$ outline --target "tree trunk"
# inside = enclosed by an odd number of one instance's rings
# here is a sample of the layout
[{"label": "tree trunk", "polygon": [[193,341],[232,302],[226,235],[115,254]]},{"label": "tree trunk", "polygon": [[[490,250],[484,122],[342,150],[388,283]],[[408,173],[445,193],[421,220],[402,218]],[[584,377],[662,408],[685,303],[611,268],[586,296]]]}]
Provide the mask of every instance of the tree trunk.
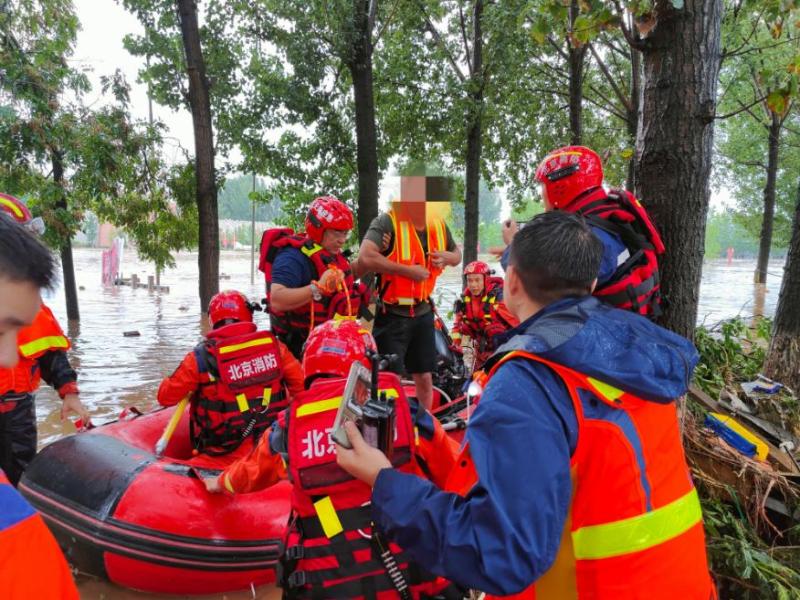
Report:
[{"label": "tree trunk", "polygon": [[644,40],[643,57],[644,72],[641,117],[637,142],[637,192],[649,211],[665,242],[666,250],[660,261],[661,287],[665,302],[660,324],[692,340],[695,326],[704,247],[705,224],[709,201],[709,180],[713,147],[713,126],[720,59],[721,0],[686,0],[683,9],[674,9],[672,0],[656,0],[654,8],[655,26]]},{"label": "tree trunk", "polygon": [[[74,267],[71,244],[69,233],[62,243],[60,249],[67,316],[69,321],[76,321],[80,318]],[[51,161],[54,181],[59,189],[59,198],[56,204],[57,208],[66,210],[68,206],[64,190],[64,173],[62,155],[58,150],[51,150]]]},{"label": "tree trunk", "polygon": [[765,365],[765,374],[789,386],[796,394],[800,389],[800,318],[800,248],[800,181],[798,181],[797,196],[792,235],[785,266],[782,284],[774,321],[773,335]]},{"label": "tree trunk", "polygon": [[[639,51],[634,48],[630,48],[631,79],[630,82],[630,108],[627,112],[627,121],[626,125],[631,147],[635,147],[638,131],[639,111],[641,104],[641,95],[642,91],[641,80],[641,56]],[[630,158],[628,165],[628,173],[626,183],[626,190],[633,192],[636,188],[636,159],[635,154]]]},{"label": "tree trunk", "polygon": [[353,85],[355,112],[358,181],[358,229],[359,239],[363,238],[371,222],[378,215],[378,197],[379,175],[377,153],[377,141],[373,85],[372,44],[372,25],[369,13],[369,2],[365,0],[354,0],[354,19],[355,31],[353,42],[351,59],[349,64]]},{"label": "tree trunk", "polygon": [[200,40],[197,15],[197,3],[193,0],[177,0],[189,85],[189,99],[192,115],[195,143],[195,160],[196,198],[199,220],[199,250],[198,254],[199,274],[199,292],[202,312],[207,312],[210,298],[219,291],[219,237],[217,191],[215,176],[213,134],[208,80]]},{"label": "tree trunk", "polygon": [[782,125],[781,120],[775,113],[771,112],[771,123],[768,131],[769,135],[767,173],[767,178],[763,193],[764,205],[757,266],[754,276],[754,282],[758,284],[766,283],[768,265],[772,240],[776,194],[776,184],[778,165],[780,136]]},{"label": "tree trunk", "polygon": [[[573,42],[568,40],[569,86],[569,113],[571,145],[582,145],[582,93],[584,62],[585,54],[588,46],[584,44],[579,47],[573,47]],[[570,15],[570,32],[574,27],[574,21],[579,16],[580,12],[577,0],[572,0],[569,11]]]},{"label": "tree trunk", "polygon": [[466,155],[465,167],[466,173],[464,240],[463,265],[477,259],[479,219],[479,192],[481,164],[483,95],[486,75],[483,71],[482,48],[483,44],[481,22],[483,7],[483,0],[476,0],[473,15],[473,38],[471,64],[470,99],[470,110],[467,126]]}]

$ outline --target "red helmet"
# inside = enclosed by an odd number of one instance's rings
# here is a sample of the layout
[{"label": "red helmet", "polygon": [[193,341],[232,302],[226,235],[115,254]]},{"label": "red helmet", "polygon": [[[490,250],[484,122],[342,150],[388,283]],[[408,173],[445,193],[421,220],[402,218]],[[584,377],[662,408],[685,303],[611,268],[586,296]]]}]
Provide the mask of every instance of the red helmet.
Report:
[{"label": "red helmet", "polygon": [[7,213],[18,222],[24,225],[25,228],[36,234],[41,235],[45,232],[45,224],[41,217],[33,217],[26,205],[18,199],[8,194],[0,193],[0,211]]},{"label": "red helmet", "polygon": [[319,245],[322,240],[325,229],[344,230],[351,230],[353,226],[353,213],[347,205],[333,196],[323,196],[315,199],[310,206],[305,221],[305,227],[307,236]]},{"label": "red helmet", "polygon": [[240,292],[233,290],[227,290],[220,292],[213,296],[209,304],[209,317],[213,328],[223,321],[229,319],[239,322],[252,322],[253,318],[252,314],[252,310],[246,297]]},{"label": "red helmet", "polygon": [[490,271],[489,265],[484,262],[480,261],[474,261],[466,265],[464,269],[464,275],[482,275],[486,276],[491,274],[491,269]]},{"label": "red helmet", "polygon": [[562,209],[584,192],[602,185],[603,177],[602,163],[599,156],[591,149],[581,146],[568,146],[551,151],[542,161],[535,172],[535,178],[545,186],[549,203],[556,209]]},{"label": "red helmet", "polygon": [[376,350],[374,339],[371,334],[354,320],[345,318],[329,320],[313,329],[304,345],[302,366],[305,379],[318,375],[323,375],[347,377],[353,361],[360,361],[365,367],[370,368],[370,362],[366,355],[367,350]]}]

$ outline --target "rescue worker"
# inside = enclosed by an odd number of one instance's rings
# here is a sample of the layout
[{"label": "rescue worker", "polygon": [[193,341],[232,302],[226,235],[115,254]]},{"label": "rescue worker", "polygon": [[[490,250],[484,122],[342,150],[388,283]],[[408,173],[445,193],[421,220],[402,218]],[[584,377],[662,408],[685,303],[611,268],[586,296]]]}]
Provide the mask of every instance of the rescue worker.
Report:
[{"label": "rescue worker", "polygon": [[338,314],[344,316],[362,315],[370,302],[366,286],[354,280],[359,274],[358,261],[349,262],[342,252],[354,223],[352,212],[348,206],[333,196],[323,196],[315,199],[309,207],[305,220],[305,233],[297,235],[289,228],[268,229],[262,237],[260,267],[266,276],[271,329],[289,348],[296,358],[301,359],[303,344],[314,325],[324,322]]},{"label": "rescue worker", "polygon": [[[56,598],[66,600],[78,600],[78,594],[69,568],[54,538],[41,517],[16,490],[0,469],[0,598],[11,600],[26,600],[32,598]],[[27,326],[34,322],[41,303],[40,289],[51,287],[56,280],[55,261],[51,253],[20,224],[0,212],[0,368],[7,370],[14,369],[20,359],[17,335]]]},{"label": "rescue worker", "polygon": [[[212,328],[201,343],[187,355],[173,374],[162,381],[158,391],[158,402],[165,406],[175,405],[187,396],[191,396],[190,427],[191,441],[195,450],[213,456],[248,452],[274,420],[277,414],[287,406],[290,398],[303,390],[301,365],[270,331],[258,331],[253,319],[254,306],[238,291],[229,290],[217,293],[209,302],[209,321]],[[243,443],[248,438],[252,438],[252,444]]]},{"label": "rescue worker", "polygon": [[[210,492],[246,493],[264,489],[283,479],[287,468],[292,486],[292,514],[279,570],[279,582],[288,598],[459,598],[463,595],[443,580],[427,573],[421,564],[412,564],[400,548],[383,540],[371,526],[368,486],[350,477],[337,466],[331,432],[351,366],[356,361],[370,367],[367,351],[376,349],[372,335],[352,320],[329,321],[313,330],[307,342],[303,362],[307,391],[296,397],[287,411],[278,419],[269,435],[263,437],[255,452],[228,467],[219,477],[205,480]],[[405,396],[400,380],[394,373],[379,373],[379,389],[395,396],[396,436],[394,443],[395,464],[398,470],[427,477],[441,486],[452,468],[457,448],[430,414]],[[380,557],[387,549],[391,550],[385,563]]]},{"label": "rescue worker", "polygon": [[[660,314],[661,295],[659,281],[658,258],[664,251],[664,245],[658,232],[641,203],[629,191],[616,189],[606,190],[603,186],[603,169],[600,157],[591,149],[581,146],[568,146],[551,151],[542,161],[536,170],[535,177],[540,184],[545,210],[560,210],[585,216],[595,234],[603,244],[604,250],[594,296],[617,307],[625,309],[653,318]],[[507,245],[519,229],[516,221],[505,221],[502,233]],[[507,248],[500,262],[505,269],[508,253]]]},{"label": "rescue worker", "polygon": [[[37,446],[37,430],[35,408],[35,395],[42,379],[54,388],[62,400],[61,416],[62,420],[71,412],[78,414],[82,423],[89,424],[89,413],[80,401],[76,373],[69,363],[66,352],[70,347],[70,343],[52,312],[45,304],[41,302],[38,314],[32,323],[20,330],[18,336],[18,348],[19,360],[14,368],[0,368],[0,466],[12,484],[16,486],[24,470],[36,454]],[[33,218],[26,205],[14,197],[6,194],[0,194],[0,211],[10,216],[29,231],[40,234],[45,230],[41,218]]]},{"label": "rescue worker", "polygon": [[372,516],[376,525],[415,559],[435,573],[491,594],[538,600],[578,598],[601,600],[709,600],[715,594],[708,570],[700,504],[683,451],[675,399],[685,393],[699,355],[689,341],[630,311],[619,310],[591,296],[602,254],[602,245],[581,217],[556,211],[538,215],[514,237],[504,288],[505,304],[521,321],[487,364],[488,382],[467,427],[461,455],[443,492],[425,480],[394,470],[381,452],[365,445],[356,428],[346,427],[354,449],[337,448],[339,465],[372,487]]},{"label": "rescue worker", "polygon": [[455,304],[452,337],[455,342],[460,345],[465,356],[465,364],[472,365],[472,370],[479,369],[496,348],[496,339],[498,335],[518,325],[518,321],[508,310],[503,302],[503,279],[494,276],[487,263],[480,261],[473,261],[464,268],[464,275],[466,279],[466,288]]},{"label": "rescue worker", "polygon": [[[405,368],[415,382],[417,398],[428,410],[433,406],[432,372],[436,365],[433,310],[430,297],[445,266],[457,266],[461,261],[461,252],[444,220],[429,210],[424,201],[406,201],[407,195],[403,190],[403,185],[412,186],[410,180],[421,179],[417,177],[402,177],[401,182],[401,201],[394,202],[390,211],[381,214],[373,220],[361,243],[359,258],[363,270],[380,274],[379,293],[380,306],[375,317],[374,335],[380,354],[394,354],[403,360]],[[388,246],[383,243],[388,233]]]}]

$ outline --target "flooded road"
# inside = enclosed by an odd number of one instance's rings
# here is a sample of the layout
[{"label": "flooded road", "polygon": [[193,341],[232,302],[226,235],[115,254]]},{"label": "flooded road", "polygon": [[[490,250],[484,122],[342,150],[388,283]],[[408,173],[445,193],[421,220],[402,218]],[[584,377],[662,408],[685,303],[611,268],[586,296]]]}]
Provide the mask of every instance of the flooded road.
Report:
[{"label": "flooded road", "polygon": [[[161,283],[170,287],[169,293],[152,292],[141,288],[134,290],[127,286],[103,288],[101,284],[101,251],[97,249],[75,249],[74,256],[82,321],[69,324],[68,332],[73,344],[70,357],[79,374],[81,397],[97,423],[113,420],[125,406],[135,405],[144,412],[156,405],[155,394],[162,378],[171,373],[202,337],[197,294],[197,254],[191,253],[179,254],[176,267],[162,273]],[[736,315],[773,314],[778,299],[783,260],[770,262],[769,282],[765,287],[752,284],[755,261],[735,261],[729,267],[724,260],[705,263],[697,322],[708,325]],[[221,289],[237,288],[254,300],[264,295],[263,276],[257,270],[254,285],[250,284],[250,251],[223,251],[220,259]],[[59,420],[60,401],[52,389],[43,386],[36,399],[41,447],[75,431],[73,425]],[[153,599],[157,596],[124,590],[111,584],[82,579],[78,582],[83,599]],[[460,270],[451,268],[444,273],[437,295],[442,315],[445,319],[460,290]],[[126,278],[135,272],[143,282],[154,272],[153,266],[137,260],[134,252],[126,250],[121,271]],[[254,598],[267,599],[280,598],[280,592],[269,585],[255,591],[206,597],[234,599]],[[59,289],[44,298],[61,322],[66,324],[63,291]],[[269,320],[261,313],[256,313],[256,320],[263,328]],[[139,337],[123,337],[125,331],[139,331]]]}]

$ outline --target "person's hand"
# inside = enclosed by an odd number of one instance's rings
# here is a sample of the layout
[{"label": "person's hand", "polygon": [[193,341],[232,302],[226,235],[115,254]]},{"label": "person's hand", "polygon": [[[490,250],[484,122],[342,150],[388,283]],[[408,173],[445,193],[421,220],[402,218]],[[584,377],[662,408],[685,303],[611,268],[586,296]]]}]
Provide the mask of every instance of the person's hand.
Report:
[{"label": "person's hand", "polygon": [[423,281],[429,278],[430,274],[429,270],[423,266],[417,265],[413,265],[408,267],[408,271],[406,276],[414,281]]},{"label": "person's hand", "polygon": [[333,267],[326,270],[317,282],[317,286],[322,294],[329,295],[335,293],[340,283],[344,281],[344,274],[340,269]]},{"label": "person's hand", "polygon": [[223,489],[219,482],[219,477],[211,477],[209,478],[203,478],[202,480],[208,492],[214,494],[223,492]]},{"label": "person's hand", "polygon": [[434,267],[438,268],[442,268],[447,265],[452,263],[453,259],[452,253],[445,251],[435,251],[430,254],[431,258],[431,262]]},{"label": "person's hand", "polygon": [[502,237],[505,244],[508,245],[512,242],[511,241],[518,231],[519,227],[516,221],[510,219],[503,222],[501,233],[502,231]]},{"label": "person's hand", "polygon": [[387,232],[383,234],[382,238],[381,253],[386,252],[389,248],[391,242],[391,238],[392,234]]},{"label": "person's hand", "polygon": [[387,457],[379,450],[367,444],[364,440],[357,426],[349,420],[343,424],[353,449],[348,449],[336,443],[337,462],[340,467],[356,478],[372,487],[380,471],[385,468],[392,468],[391,464]]},{"label": "person's hand", "polygon": [[488,248],[488,253],[494,256],[499,258],[502,257],[502,256],[506,249],[506,247],[500,246],[495,246]]},{"label": "person's hand", "polygon": [[63,400],[60,416],[63,421],[70,412],[77,414],[83,422],[85,424],[89,423],[90,419],[90,413],[81,402],[77,394],[67,394]]}]

